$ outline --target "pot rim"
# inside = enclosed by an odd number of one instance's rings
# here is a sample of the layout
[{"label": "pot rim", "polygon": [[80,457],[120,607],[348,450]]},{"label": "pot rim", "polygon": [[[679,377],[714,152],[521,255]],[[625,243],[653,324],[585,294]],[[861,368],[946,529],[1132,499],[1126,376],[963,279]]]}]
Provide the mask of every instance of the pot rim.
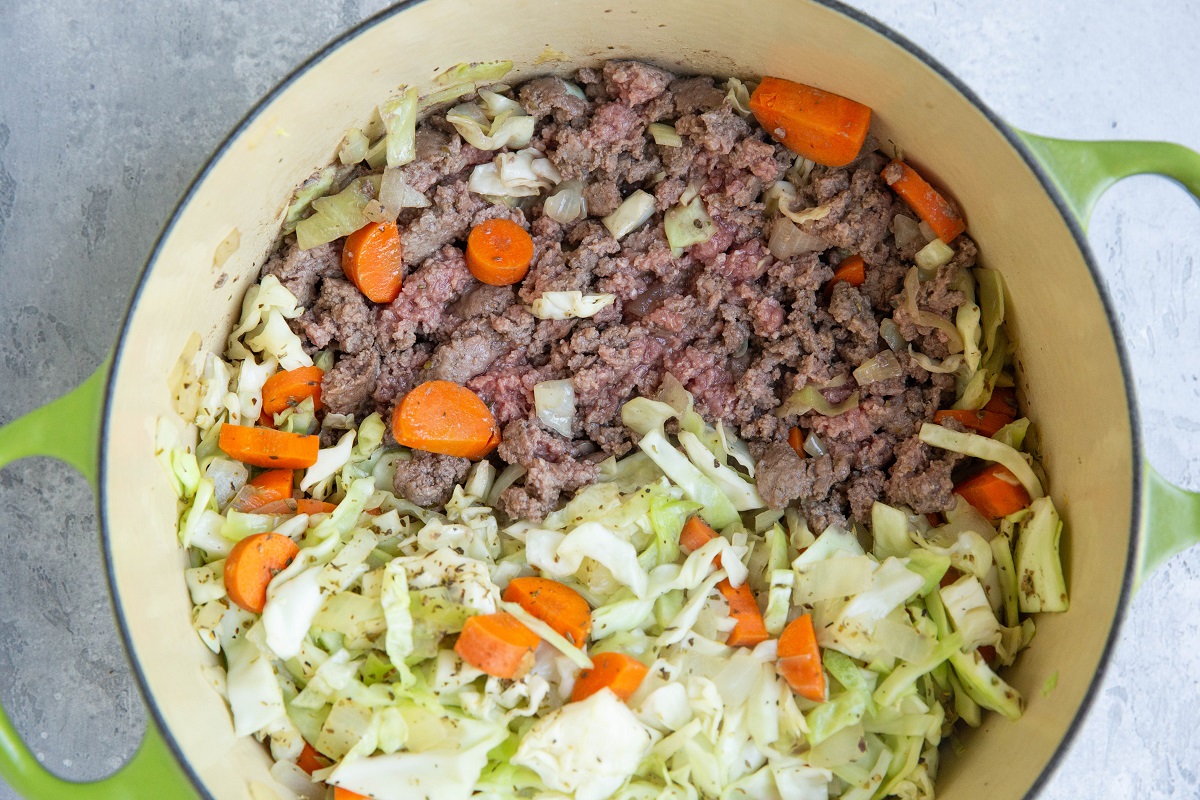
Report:
[{"label": "pot rim", "polygon": [[[1109,293],[1097,265],[1080,222],[1043,167],[1016,133],[962,80],[914,42],[866,13],[836,0],[811,0],[875,32],[921,61],[948,83],[989,121],[998,134],[1016,151],[1052,201],[1072,235],[1096,287],[1112,333],[1123,379],[1131,432],[1131,518],[1128,550],[1117,608],[1096,669],[1080,703],[1060,742],[1025,796],[1026,800],[1037,797],[1061,764],[1082,727],[1103,682],[1124,623],[1135,583],[1143,497],[1143,452],[1140,417],[1129,358]],[[103,393],[97,482],[98,526],[110,594],[116,599],[118,591],[106,514],[108,495],[105,468],[112,398],[131,321],[137,311],[147,279],[175,225],[216,163],[224,156],[234,140],[254,122],[265,108],[302,76],[346,43],[425,0],[404,0],[373,15],[325,43],[262,96],[221,141],[188,186],[166,221],[139,275],[119,331]],[[137,658],[134,641],[120,605],[113,604],[117,626],[143,702],[175,760],[204,800],[215,800],[185,754],[164,719]]]}]

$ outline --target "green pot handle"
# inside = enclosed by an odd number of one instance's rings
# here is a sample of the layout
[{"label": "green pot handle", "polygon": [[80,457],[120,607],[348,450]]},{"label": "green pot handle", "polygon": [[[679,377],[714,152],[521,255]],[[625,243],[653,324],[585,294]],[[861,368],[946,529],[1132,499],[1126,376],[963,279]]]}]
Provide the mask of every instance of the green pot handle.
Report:
[{"label": "green pot handle", "polygon": [[[1097,200],[1109,188],[1124,177],[1143,174],[1156,174],[1175,179],[1200,202],[1200,154],[1178,144],[1140,141],[1078,141],[1049,138],[1018,131],[1018,135],[1035,155],[1068,203],[1085,230]],[[1146,462],[1137,579],[1139,585],[1155,569],[1172,556],[1200,542],[1200,494],[1173,486]]]},{"label": "green pot handle", "polygon": [[[24,743],[4,711],[0,707],[0,776],[19,794],[31,800],[157,800],[164,798],[186,800],[198,797],[152,720],[148,721],[145,737],[133,758],[117,773],[105,779],[89,783],[76,783],[60,779],[45,769]],[[96,489],[99,457],[98,443],[105,387],[110,366],[107,359],[95,373],[74,390],[0,428],[0,468],[25,457],[48,456],[64,461],[80,471]]]}]

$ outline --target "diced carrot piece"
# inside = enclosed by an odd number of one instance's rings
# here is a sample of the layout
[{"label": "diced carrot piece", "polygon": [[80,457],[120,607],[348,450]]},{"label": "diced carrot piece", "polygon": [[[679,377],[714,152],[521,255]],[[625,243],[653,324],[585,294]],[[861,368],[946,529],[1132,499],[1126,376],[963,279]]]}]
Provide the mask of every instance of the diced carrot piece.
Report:
[{"label": "diced carrot piece", "polygon": [[517,603],[528,613],[549,625],[555,631],[580,648],[585,645],[591,629],[591,610],[586,600],[578,592],[559,582],[541,577],[518,577],[510,581],[503,594],[503,601]]},{"label": "diced carrot piece", "polygon": [[831,166],[844,166],[858,156],[870,127],[871,111],[869,107],[846,98],[805,84],[768,76],[763,78],[750,98],[750,109],[764,129],[773,137],[795,152],[820,164]]},{"label": "diced carrot piece", "polygon": [[801,458],[805,458],[807,454],[804,450],[805,440],[806,438],[802,430],[798,427],[794,427],[790,429],[788,436],[788,443]]},{"label": "diced carrot piece", "polygon": [[500,436],[494,416],[477,394],[457,384],[441,380],[424,382],[404,396],[394,411],[392,424],[395,440],[404,446],[440,454],[481,460],[499,444]]},{"label": "diced carrot piece", "polygon": [[531,669],[534,662],[534,652],[541,639],[511,615],[504,612],[468,617],[453,650],[465,661],[486,673],[500,678],[513,679],[522,677]]},{"label": "diced carrot piece", "polygon": [[256,466],[268,468],[305,469],[316,463],[319,447],[319,437],[285,432],[267,428],[236,425],[227,423],[221,426],[218,443],[221,450],[234,459]]},{"label": "diced carrot piece", "polygon": [[961,213],[940,193],[911,167],[902,161],[894,160],[882,171],[882,176],[887,184],[928,224],[942,241],[948,244],[965,231],[966,225]]},{"label": "diced carrot piece", "polygon": [[314,410],[321,410],[321,385],[324,373],[318,366],[308,366],[276,373],[266,380],[262,389],[262,411],[268,418],[300,403],[309,398],[313,398]]},{"label": "diced carrot piece", "polygon": [[629,655],[617,652],[604,652],[592,657],[593,667],[581,672],[572,690],[571,701],[578,702],[604,689],[608,688],[622,700],[627,701],[639,687],[649,670],[643,663]]},{"label": "diced carrot piece", "polygon": [[818,702],[826,700],[826,684],[819,647],[817,643],[811,615],[805,614],[792,621],[784,630],[779,639],[777,670],[795,692],[808,699]]},{"label": "diced carrot piece", "polygon": [[247,611],[261,614],[266,604],[268,584],[274,576],[288,566],[298,553],[299,547],[289,538],[275,532],[250,535],[236,543],[225,560],[223,579],[230,600]]},{"label": "diced carrot piece", "polygon": [[990,438],[1013,419],[987,410],[963,410],[947,409],[934,412],[934,422],[940,424],[947,419],[955,419],[966,427],[980,434]]},{"label": "diced carrot piece", "polygon": [[973,506],[985,517],[992,520],[1007,516],[1029,506],[1031,498],[1019,480],[1006,468],[999,464],[992,463],[977,474],[957,485],[953,491]]},{"label": "diced carrot piece", "polygon": [[736,625],[729,633],[725,643],[731,646],[740,646],[753,647],[770,637],[753,593],[748,583],[744,583],[735,589],[727,579],[719,582],[717,588],[728,603],[731,617],[736,620]]}]

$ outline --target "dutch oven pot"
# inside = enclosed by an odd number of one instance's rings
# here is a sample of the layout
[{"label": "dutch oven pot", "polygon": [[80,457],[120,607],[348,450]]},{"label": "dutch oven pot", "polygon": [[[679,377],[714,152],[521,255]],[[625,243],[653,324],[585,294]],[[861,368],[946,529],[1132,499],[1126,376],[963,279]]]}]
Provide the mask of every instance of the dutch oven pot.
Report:
[{"label": "dutch oven pot", "polygon": [[[879,134],[901,144],[921,170],[955,193],[986,264],[1003,270],[1008,285],[1011,330],[1021,345],[1018,382],[1028,413],[1040,428],[1050,489],[1067,525],[1062,552],[1072,601],[1069,613],[1040,617],[1038,637],[1006,676],[1029,702],[1024,718],[1014,724],[992,713],[967,737],[965,754],[945,758],[938,793],[947,800],[981,797],[1018,798],[1035,792],[1069,742],[1096,688],[1132,591],[1148,570],[1200,537],[1200,497],[1171,487],[1143,462],[1132,379],[1111,311],[1082,230],[1097,196],[1122,176],[1148,172],[1168,174],[1200,194],[1200,155],[1171,144],[1053,141],[1016,132],[994,116],[970,91],[921,51],[878,23],[832,2],[757,0],[754,15],[740,14],[728,0],[556,0],[426,0],[401,4],[331,44],[271,93],[227,139],[183,199],[150,256],[111,361],[76,391],[0,429],[0,466],[28,455],[51,455],[71,463],[95,484],[110,587],[126,646],[153,719],[140,751],[122,771],[102,782],[72,785],[45,772],[0,713],[0,773],[19,793],[35,798],[246,798],[251,781],[270,785],[268,751],[250,738],[235,739],[225,702],[203,678],[201,668],[216,658],[195,639],[175,529],[176,499],[153,456],[155,418],[173,413],[167,379],[193,330],[217,353],[280,225],[284,205],[295,185],[331,159],[346,129],[365,124],[372,109],[405,82],[432,92],[434,74],[458,62],[512,58],[511,82],[616,58],[643,58],[681,72],[796,78],[871,105]],[[241,243],[231,258],[214,267],[214,251],[235,230]],[[1058,672],[1057,690],[1045,698],[1039,689]]]}]

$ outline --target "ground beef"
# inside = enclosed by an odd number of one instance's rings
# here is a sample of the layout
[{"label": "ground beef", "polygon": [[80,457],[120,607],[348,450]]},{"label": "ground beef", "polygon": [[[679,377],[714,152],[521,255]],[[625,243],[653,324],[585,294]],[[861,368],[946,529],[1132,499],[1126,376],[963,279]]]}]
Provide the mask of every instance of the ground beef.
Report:
[{"label": "ground beef", "polygon": [[323,277],[342,277],[340,243],[328,243],[305,250],[299,248],[294,237],[289,236],[284,242],[279,252],[269,258],[262,271],[263,276],[274,275],[296,298],[301,307],[309,307],[315,299],[317,286]]},{"label": "ground beef", "polygon": [[364,350],[354,355],[346,355],[336,360],[333,368],[322,379],[321,398],[324,405],[330,412],[342,414],[357,414],[364,409],[375,391],[377,378],[379,374],[381,358],[374,348]]},{"label": "ground beef", "polygon": [[[888,158],[872,149],[844,167],[817,166],[807,176],[792,170],[797,158],[748,117],[738,114],[721,85],[709,77],[677,77],[659,67],[617,60],[570,78],[541,77],[504,92],[536,120],[530,145],[544,153],[564,179],[583,180],[586,215],[565,224],[546,216],[542,197],[492,198],[468,191],[470,171],[498,155],[472,147],[437,113],[418,124],[415,160],[401,168],[405,181],[429,200],[428,207],[403,210],[398,219],[405,272],[400,295],[390,304],[370,304],[341,274],[339,241],[301,252],[290,237],[263,268],[293,292],[306,311],[291,323],[309,351],[332,350],[336,361],[322,382],[326,407],[338,413],[389,415],[401,397],[424,380],[448,380],[468,387],[489,406],[502,432],[495,465],[520,464],[527,473],[503,493],[498,506],[511,517],[538,520],[597,476],[599,460],[631,452],[637,437],[621,422],[620,407],[635,395],[656,396],[668,374],[688,389],[701,416],[742,437],[758,460],[757,486],[771,508],[798,507],[815,533],[831,524],[868,523],[878,499],[923,513],[945,510],[953,503],[951,473],[960,457],[925,446],[917,437],[920,426],[955,398],[955,377],[927,372],[903,350],[896,354],[904,375],[858,386],[851,373],[887,345],[878,332],[889,316],[912,347],[936,359],[950,354],[947,335],[912,316],[902,291],[920,241],[898,247],[892,230],[896,214],[914,215],[881,177]],[[530,232],[535,253],[526,276],[515,286],[483,285],[471,275],[463,252],[472,226],[492,218],[508,218]],[[824,215],[799,225],[826,248],[779,259],[767,247],[777,211],[766,212],[764,191],[786,175],[797,191],[795,210],[821,205]],[[396,491],[422,505],[443,504],[467,470],[466,461],[416,451],[396,471]],[[964,235],[953,241],[954,258],[917,286],[917,308],[950,320],[965,299],[962,278],[977,258],[976,245]],[[610,292],[617,300],[591,319],[539,320],[529,308],[548,291]],[[570,437],[548,430],[537,420],[533,388],[544,380],[570,380],[577,412]],[[712,236],[683,250],[673,249],[665,233],[666,212],[695,196],[713,221]],[[644,224],[618,240],[601,221],[637,189],[653,194],[655,211]],[[781,413],[781,403],[810,383],[835,405],[857,393],[859,406],[839,415]],[[850,255],[861,255],[866,266],[863,284],[829,283],[836,268]],[[786,442],[791,428],[818,438],[823,456],[799,456]],[[675,126],[679,146],[657,145],[646,128],[658,120]]]},{"label": "ground beef", "polygon": [[465,479],[471,465],[469,459],[431,453],[413,449],[411,459],[397,461],[393,485],[396,494],[419,506],[430,508],[444,505],[452,496],[454,487]]}]

